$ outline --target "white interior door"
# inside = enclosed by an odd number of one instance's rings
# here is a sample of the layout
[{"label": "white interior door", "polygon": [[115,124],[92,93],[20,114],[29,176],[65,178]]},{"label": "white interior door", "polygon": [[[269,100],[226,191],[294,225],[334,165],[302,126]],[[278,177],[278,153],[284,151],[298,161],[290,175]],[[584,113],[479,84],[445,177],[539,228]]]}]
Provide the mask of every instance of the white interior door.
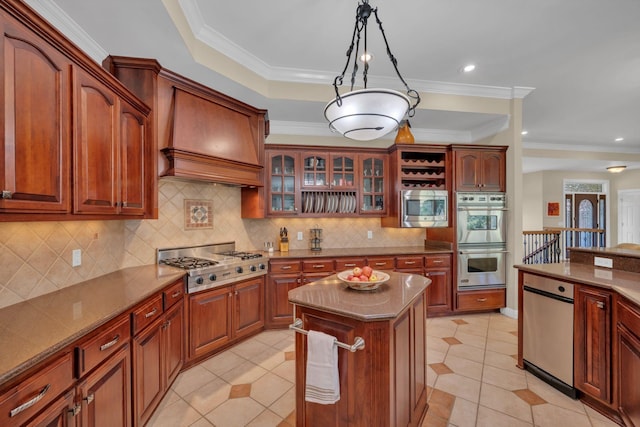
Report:
[{"label": "white interior door", "polygon": [[618,194],[619,201],[618,218],[618,243],[636,243],[640,244],[640,190],[620,190]]}]

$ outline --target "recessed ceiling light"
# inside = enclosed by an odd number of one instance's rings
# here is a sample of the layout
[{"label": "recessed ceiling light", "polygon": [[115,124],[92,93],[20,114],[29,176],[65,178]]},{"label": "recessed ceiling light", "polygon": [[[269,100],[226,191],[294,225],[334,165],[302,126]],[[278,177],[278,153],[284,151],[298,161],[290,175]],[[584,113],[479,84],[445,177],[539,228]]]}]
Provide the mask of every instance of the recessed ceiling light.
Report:
[{"label": "recessed ceiling light", "polygon": [[477,66],[473,64],[469,64],[465,66],[464,66],[462,70],[463,72],[468,73],[474,71],[476,67]]},{"label": "recessed ceiling light", "polygon": [[526,130],[522,130],[521,133],[521,135],[527,135],[528,133],[528,131]]},{"label": "recessed ceiling light", "polygon": [[624,141],[624,138],[622,137],[617,137],[616,139],[615,137],[615,142],[620,142]]}]

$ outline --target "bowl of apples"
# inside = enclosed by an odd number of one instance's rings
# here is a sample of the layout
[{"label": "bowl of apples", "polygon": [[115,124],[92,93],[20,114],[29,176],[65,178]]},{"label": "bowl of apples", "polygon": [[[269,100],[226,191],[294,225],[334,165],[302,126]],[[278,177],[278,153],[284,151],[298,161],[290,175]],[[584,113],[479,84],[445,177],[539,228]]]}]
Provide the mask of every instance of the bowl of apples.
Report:
[{"label": "bowl of apples", "polygon": [[389,280],[389,274],[379,271],[374,270],[368,266],[361,267],[355,267],[352,269],[341,272],[337,274],[338,279],[346,283],[348,287],[357,290],[375,290],[382,284]]}]

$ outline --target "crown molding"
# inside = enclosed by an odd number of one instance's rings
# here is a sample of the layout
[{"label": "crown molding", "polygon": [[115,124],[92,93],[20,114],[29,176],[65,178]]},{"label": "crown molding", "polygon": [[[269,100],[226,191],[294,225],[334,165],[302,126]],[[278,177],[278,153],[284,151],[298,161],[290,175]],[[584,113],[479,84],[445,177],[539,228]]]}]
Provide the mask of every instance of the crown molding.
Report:
[{"label": "crown molding", "polygon": [[620,145],[616,146],[606,145],[608,146],[561,142],[559,139],[556,143],[549,140],[540,140],[536,141],[528,140],[523,140],[523,148],[528,149],[553,150],[566,151],[606,152],[615,153],[640,153],[640,147],[632,147]]},{"label": "crown molding", "polygon": [[108,52],[105,50],[64,11],[54,1],[40,0],[24,0],[27,4],[53,25],[57,29],[66,36],[97,63],[101,64],[104,58],[108,57]]}]

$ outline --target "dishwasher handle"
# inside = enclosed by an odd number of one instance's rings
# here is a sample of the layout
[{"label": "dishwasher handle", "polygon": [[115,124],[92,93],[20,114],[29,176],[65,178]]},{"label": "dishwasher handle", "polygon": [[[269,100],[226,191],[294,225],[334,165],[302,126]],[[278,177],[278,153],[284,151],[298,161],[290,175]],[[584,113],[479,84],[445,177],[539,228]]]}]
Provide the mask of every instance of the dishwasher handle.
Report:
[{"label": "dishwasher handle", "polygon": [[523,288],[524,291],[528,292],[556,300],[570,304],[574,304],[574,299],[539,289],[526,285],[524,285]]}]

